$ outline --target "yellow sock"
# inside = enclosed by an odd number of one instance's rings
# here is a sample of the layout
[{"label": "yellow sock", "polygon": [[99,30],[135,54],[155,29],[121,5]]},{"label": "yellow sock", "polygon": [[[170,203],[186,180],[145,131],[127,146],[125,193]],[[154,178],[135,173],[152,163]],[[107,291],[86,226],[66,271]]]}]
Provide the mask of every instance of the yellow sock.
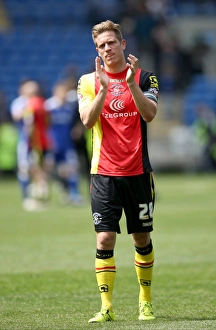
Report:
[{"label": "yellow sock", "polygon": [[98,285],[99,290],[101,295],[102,309],[106,308],[107,309],[111,311],[113,311],[112,302],[113,290],[116,274],[116,270],[114,257],[110,257],[112,258],[104,259],[100,259],[96,258],[95,265],[96,277]]},{"label": "yellow sock", "polygon": [[152,251],[149,254],[145,255],[141,255],[136,250],[135,255],[135,267],[138,280],[140,287],[139,302],[144,301],[152,302],[150,301],[152,300],[151,293],[151,285],[153,272],[154,258],[154,251],[152,247]]}]

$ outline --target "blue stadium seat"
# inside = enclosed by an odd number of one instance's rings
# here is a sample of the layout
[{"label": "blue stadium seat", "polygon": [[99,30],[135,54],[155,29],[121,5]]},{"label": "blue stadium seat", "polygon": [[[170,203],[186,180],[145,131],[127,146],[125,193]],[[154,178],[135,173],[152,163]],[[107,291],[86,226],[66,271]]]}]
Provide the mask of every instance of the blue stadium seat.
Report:
[{"label": "blue stadium seat", "polygon": [[197,110],[200,105],[204,104],[214,111],[216,112],[216,76],[197,75],[193,77],[190,85],[187,90],[184,97],[183,114],[184,123],[187,125],[192,125],[197,118]]},{"label": "blue stadium seat", "polygon": [[0,79],[0,88],[5,90],[8,96],[9,102],[17,96],[17,90],[19,82],[25,78],[29,78],[42,80],[48,84],[47,89],[50,90],[55,81],[66,72],[65,68],[70,65],[75,66],[78,76],[89,70],[93,61],[95,54],[94,46],[92,42],[90,33],[91,29],[87,24],[87,0],[66,0],[62,1],[58,0],[7,0],[3,2],[12,21],[13,25],[10,31],[6,34],[0,34],[0,48],[1,46],[0,59],[1,72]]}]

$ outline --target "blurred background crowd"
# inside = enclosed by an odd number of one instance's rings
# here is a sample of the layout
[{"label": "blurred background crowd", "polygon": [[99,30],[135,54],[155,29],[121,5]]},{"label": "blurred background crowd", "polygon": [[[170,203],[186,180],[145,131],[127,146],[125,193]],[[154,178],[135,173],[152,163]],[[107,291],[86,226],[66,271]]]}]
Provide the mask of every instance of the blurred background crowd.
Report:
[{"label": "blurred background crowd", "polygon": [[[150,154],[155,171],[216,171],[216,0],[111,0],[107,1],[91,0],[0,0],[0,173],[17,171],[17,156],[16,151],[18,138],[14,120],[11,111],[11,104],[20,94],[20,86],[28,80],[38,83],[40,90],[40,95],[46,102],[49,111],[61,105],[52,101],[58,84],[67,84],[67,102],[73,103],[76,97],[76,86],[79,76],[94,69],[95,48],[91,38],[91,27],[103,20],[110,19],[121,24],[123,35],[127,42],[126,54],[130,52],[139,58],[140,67],[155,72],[158,78],[160,87],[158,115],[149,130]],[[76,145],[82,172],[88,172],[88,160],[86,155],[88,151],[88,137],[85,132],[75,129],[80,137]]]}]

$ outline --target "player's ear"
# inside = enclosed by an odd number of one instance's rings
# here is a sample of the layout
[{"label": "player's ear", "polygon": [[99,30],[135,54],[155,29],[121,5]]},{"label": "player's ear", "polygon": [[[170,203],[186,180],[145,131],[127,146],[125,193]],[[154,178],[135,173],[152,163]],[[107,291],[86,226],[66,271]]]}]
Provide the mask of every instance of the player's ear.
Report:
[{"label": "player's ear", "polygon": [[126,40],[124,38],[121,43],[122,45],[122,49],[125,50],[126,48]]},{"label": "player's ear", "polygon": [[96,50],[99,57],[101,57],[100,52],[99,54],[97,47]]}]

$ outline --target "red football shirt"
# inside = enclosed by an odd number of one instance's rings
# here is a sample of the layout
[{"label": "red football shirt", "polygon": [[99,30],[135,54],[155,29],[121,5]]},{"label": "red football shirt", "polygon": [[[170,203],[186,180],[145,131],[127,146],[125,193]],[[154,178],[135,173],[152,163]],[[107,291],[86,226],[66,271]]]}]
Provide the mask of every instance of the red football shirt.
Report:
[{"label": "red football shirt", "polygon": [[[100,116],[93,128],[93,152],[91,170],[91,174],[98,174],[116,176],[128,176],[137,175],[152,171],[149,159],[147,147],[147,126],[136,107],[126,81],[126,75],[128,67],[124,71],[116,74],[107,73],[110,79],[110,81],[104,107]],[[80,110],[90,104],[99,90],[100,84],[93,73],[81,76],[78,86],[78,90],[79,106]],[[141,86],[141,73],[142,75],[142,89],[145,95],[157,102],[157,95],[158,89],[157,80],[155,76],[148,72],[138,69],[135,78],[136,82]]]},{"label": "red football shirt", "polygon": [[44,98],[37,96],[35,96],[30,99],[27,106],[28,110],[32,115],[32,130],[30,138],[30,144],[31,148],[42,151],[42,150],[46,150],[49,148],[48,129],[48,114],[44,107]]}]

